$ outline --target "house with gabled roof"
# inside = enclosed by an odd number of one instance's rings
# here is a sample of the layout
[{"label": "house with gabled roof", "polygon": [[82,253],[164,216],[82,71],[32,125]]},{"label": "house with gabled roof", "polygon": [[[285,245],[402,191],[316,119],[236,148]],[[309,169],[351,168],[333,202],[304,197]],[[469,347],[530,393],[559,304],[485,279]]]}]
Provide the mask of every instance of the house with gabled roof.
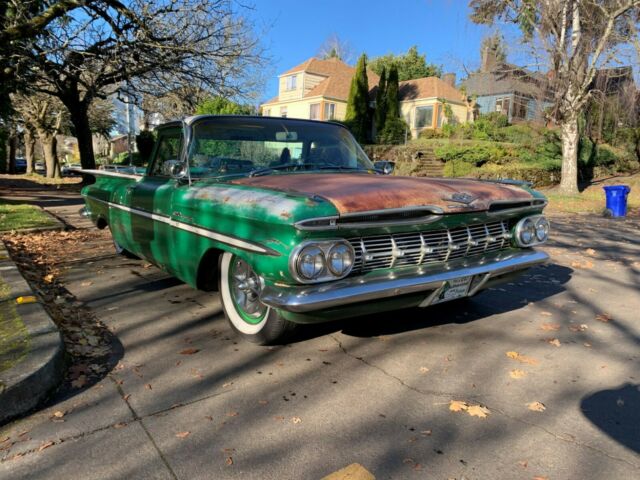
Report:
[{"label": "house with gabled roof", "polygon": [[[260,106],[261,115],[320,120],[344,120],[351,82],[356,69],[336,58],[324,59],[311,58],[279,75],[279,86],[278,95]],[[401,114],[409,126],[413,137],[417,137],[422,130],[439,128],[446,122],[445,105],[449,105],[455,121],[462,124],[470,120],[465,95],[454,87],[455,77],[450,74],[441,79],[436,77],[427,77],[401,82],[399,86],[399,98]],[[379,78],[376,74],[368,69],[367,74],[370,91],[370,97],[373,106]]]},{"label": "house with gabled roof", "polygon": [[[274,116],[321,120],[344,120],[351,81],[356,69],[336,58],[325,59],[311,58],[279,75],[279,83],[278,96],[269,100],[260,106],[261,111],[264,116]],[[374,87],[379,83],[379,77],[371,71],[367,71],[370,89]]]}]

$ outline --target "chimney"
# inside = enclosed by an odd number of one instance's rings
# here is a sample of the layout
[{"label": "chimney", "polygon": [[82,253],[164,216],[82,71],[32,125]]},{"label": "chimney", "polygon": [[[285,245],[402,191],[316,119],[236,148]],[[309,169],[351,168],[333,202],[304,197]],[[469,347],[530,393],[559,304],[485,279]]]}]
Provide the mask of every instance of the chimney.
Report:
[{"label": "chimney", "polygon": [[456,73],[446,73],[442,75],[441,79],[446,83],[451,86],[455,88],[456,77]]},{"label": "chimney", "polygon": [[497,59],[496,52],[489,46],[484,46],[481,52],[481,72],[485,73],[490,72],[494,70],[497,64]]}]

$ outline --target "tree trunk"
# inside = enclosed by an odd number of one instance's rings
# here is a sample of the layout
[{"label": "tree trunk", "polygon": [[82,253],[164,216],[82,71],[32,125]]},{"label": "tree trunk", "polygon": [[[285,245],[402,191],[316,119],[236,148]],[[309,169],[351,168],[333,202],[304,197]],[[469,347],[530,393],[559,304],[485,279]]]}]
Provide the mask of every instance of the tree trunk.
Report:
[{"label": "tree trunk", "polygon": [[30,174],[34,172],[34,157],[35,143],[36,139],[31,130],[25,127],[24,134],[25,153],[26,165],[26,173]]},{"label": "tree trunk", "polygon": [[11,174],[16,174],[16,157],[17,141],[17,137],[13,128],[10,132],[7,144],[8,155],[7,159],[8,173]]},{"label": "tree trunk", "polygon": [[61,176],[60,169],[57,157],[57,140],[55,135],[40,133],[39,138],[42,145],[45,159],[46,171],[46,178],[60,178]]},{"label": "tree trunk", "polygon": [[565,118],[561,125],[562,149],[562,164],[560,190],[563,194],[579,194],[577,181],[578,175],[578,140],[579,140],[577,116],[573,116]]},{"label": "tree trunk", "polygon": [[78,141],[78,146],[81,164],[83,169],[95,169],[95,160],[94,156],[92,134],[89,124],[88,111],[88,107],[86,102],[73,101],[64,102],[69,111],[74,128],[76,137]]}]

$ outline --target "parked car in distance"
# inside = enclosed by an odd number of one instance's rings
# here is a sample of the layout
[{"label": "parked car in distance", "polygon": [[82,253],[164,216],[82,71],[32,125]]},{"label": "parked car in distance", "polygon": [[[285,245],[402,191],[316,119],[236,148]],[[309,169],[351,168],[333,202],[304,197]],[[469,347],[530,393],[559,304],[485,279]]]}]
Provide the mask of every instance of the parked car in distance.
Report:
[{"label": "parked car in distance", "polygon": [[79,163],[66,163],[61,166],[61,174],[64,176],[76,176],[81,174],[80,171],[82,169],[82,165]]},{"label": "parked car in distance", "polygon": [[27,162],[25,158],[20,157],[16,157],[15,160],[15,173],[17,174],[21,174],[26,173],[27,167]]},{"label": "parked car in distance", "polygon": [[169,123],[157,128],[157,140],[150,163],[143,175],[106,169],[83,171],[96,176],[96,183],[83,188],[86,213],[99,228],[110,227],[117,253],[143,258],[198,289],[220,292],[223,309],[232,328],[245,339],[262,344],[279,342],[298,325],[409,307],[424,307],[471,296],[500,282],[508,281],[523,271],[548,260],[547,254],[532,247],[546,242],[550,225],[542,214],[547,199],[525,184],[510,184],[464,179],[420,178],[387,175],[394,166],[389,162],[371,162],[346,128],[333,123],[281,118],[205,115]]},{"label": "parked car in distance", "polygon": [[37,173],[41,174],[45,174],[46,172],[46,167],[44,162],[39,161],[34,163],[34,171]]}]

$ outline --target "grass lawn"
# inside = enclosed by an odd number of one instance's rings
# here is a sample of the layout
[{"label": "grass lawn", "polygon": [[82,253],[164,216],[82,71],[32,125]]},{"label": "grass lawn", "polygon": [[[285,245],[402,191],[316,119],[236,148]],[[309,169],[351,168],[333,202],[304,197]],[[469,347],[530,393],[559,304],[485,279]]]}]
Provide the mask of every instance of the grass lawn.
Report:
[{"label": "grass lawn", "polygon": [[628,215],[636,215],[640,214],[640,174],[625,176],[621,176],[595,181],[578,195],[569,196],[560,194],[557,187],[541,190],[549,198],[549,205],[545,211],[557,213],[603,213],[606,204],[604,186],[609,185],[627,185],[632,189],[627,198]]},{"label": "grass lawn", "polygon": [[32,228],[53,226],[57,223],[47,214],[37,207],[30,205],[21,204],[17,205],[4,203],[0,202],[0,232],[5,231],[18,230]]},{"label": "grass lawn", "polygon": [[[8,369],[24,358],[29,348],[29,337],[27,329],[17,313],[15,305],[13,301],[9,300],[0,302],[0,372]],[[9,287],[0,279],[0,299],[4,299],[10,296]]]}]

